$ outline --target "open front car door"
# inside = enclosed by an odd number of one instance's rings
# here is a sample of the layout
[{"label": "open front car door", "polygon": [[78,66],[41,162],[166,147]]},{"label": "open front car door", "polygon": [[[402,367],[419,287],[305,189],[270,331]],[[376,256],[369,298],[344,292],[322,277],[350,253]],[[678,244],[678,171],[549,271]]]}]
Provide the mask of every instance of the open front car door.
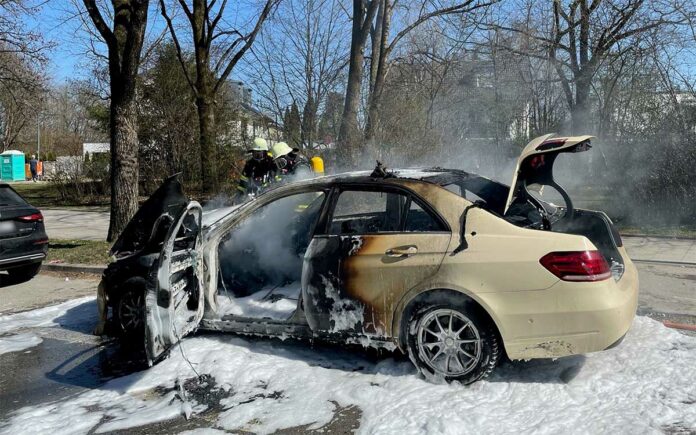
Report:
[{"label": "open front car door", "polygon": [[152,365],[164,356],[167,350],[177,343],[181,338],[195,330],[203,316],[204,306],[204,298],[202,278],[203,264],[199,251],[201,232],[202,208],[196,201],[180,206],[176,211],[171,210],[174,224],[170,228],[164,241],[158,261],[150,274],[150,280],[145,299],[145,346],[148,363]]}]

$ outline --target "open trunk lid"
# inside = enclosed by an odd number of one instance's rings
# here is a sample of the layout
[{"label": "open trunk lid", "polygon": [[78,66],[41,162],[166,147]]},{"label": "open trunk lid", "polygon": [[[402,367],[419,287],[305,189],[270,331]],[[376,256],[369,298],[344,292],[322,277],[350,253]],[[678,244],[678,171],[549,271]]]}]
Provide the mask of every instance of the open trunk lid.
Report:
[{"label": "open trunk lid", "polygon": [[[591,149],[590,142],[594,137],[589,135],[569,137],[557,137],[553,134],[548,134],[534,139],[525,146],[518,159],[511,183],[504,211],[506,214],[519,193],[525,186],[537,183],[557,186],[553,178],[553,166],[556,158],[560,153],[581,152]],[[565,192],[560,188],[561,193]]]}]

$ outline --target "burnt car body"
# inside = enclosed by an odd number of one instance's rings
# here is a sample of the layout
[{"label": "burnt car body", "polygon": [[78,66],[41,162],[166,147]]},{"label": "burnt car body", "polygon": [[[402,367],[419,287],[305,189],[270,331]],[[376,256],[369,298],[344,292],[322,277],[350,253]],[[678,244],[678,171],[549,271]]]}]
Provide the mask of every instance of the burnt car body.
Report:
[{"label": "burnt car body", "polygon": [[[575,209],[568,195],[553,179],[553,162],[560,153],[588,151],[591,137],[552,138],[549,134],[531,141],[521,154],[511,186],[458,170],[430,169],[359,172],[323,177],[277,187],[242,205],[203,212],[199,204],[187,201],[176,178],[171,178],[150,198],[112,249],[117,259],[106,271],[98,294],[102,318],[110,334],[144,334],[148,362],[155,363],[182,337],[197,328],[253,335],[327,339],[405,351],[424,375],[470,383],[490,374],[503,352],[511,359],[558,357],[607,349],[624,337],[636,312],[638,276],[609,218],[602,212]],[[567,202],[562,208],[539,199],[528,190],[533,183],[556,188]]]},{"label": "burnt car body", "polygon": [[16,283],[26,281],[32,278],[39,272],[42,262],[46,258],[49,241],[45,231],[43,216],[39,210],[27,202],[8,184],[0,183],[0,270],[7,271],[9,276],[5,278],[10,283]]}]

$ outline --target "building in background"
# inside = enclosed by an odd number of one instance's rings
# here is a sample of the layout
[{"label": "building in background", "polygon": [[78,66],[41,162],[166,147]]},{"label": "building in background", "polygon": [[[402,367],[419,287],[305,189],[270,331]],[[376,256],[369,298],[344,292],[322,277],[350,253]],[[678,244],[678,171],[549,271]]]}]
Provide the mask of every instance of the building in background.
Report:
[{"label": "building in background", "polygon": [[99,143],[82,143],[82,156],[89,155],[91,156],[95,154],[110,153],[110,142],[101,142]]}]

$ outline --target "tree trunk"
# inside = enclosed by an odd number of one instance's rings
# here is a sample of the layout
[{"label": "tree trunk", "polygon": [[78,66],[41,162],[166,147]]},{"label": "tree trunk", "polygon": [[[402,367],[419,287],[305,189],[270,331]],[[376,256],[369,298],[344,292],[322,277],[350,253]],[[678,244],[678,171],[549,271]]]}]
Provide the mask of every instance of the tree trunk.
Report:
[{"label": "tree trunk", "polygon": [[357,117],[360,99],[360,91],[363,72],[364,52],[364,44],[358,44],[354,36],[351,46],[348,77],[344,107],[341,124],[339,132],[339,142],[340,146],[339,153],[345,158],[352,162],[352,155],[353,149],[359,144],[361,133],[360,135]]},{"label": "tree trunk", "polygon": [[357,117],[358,113],[364,65],[364,50],[370,27],[376,13],[379,0],[368,2],[364,0],[354,0],[351,40],[348,77],[344,107],[339,134],[339,155],[349,163],[352,163],[355,148],[359,145],[363,136],[359,129]]},{"label": "tree trunk", "polygon": [[96,4],[96,0],[83,0],[86,9],[95,27],[108,47],[109,72],[111,99],[110,105],[111,195],[110,220],[107,241],[113,241],[118,237],[138,208],[139,166],[138,159],[139,143],[137,131],[136,82],[147,21],[149,0],[112,0],[113,12],[113,30],[109,27]]},{"label": "tree trunk", "polygon": [[590,121],[590,102],[589,100],[591,84],[591,75],[584,71],[579,74],[576,78],[575,99],[575,103],[571,108],[572,132],[574,134],[592,134],[594,129]]},{"label": "tree trunk", "polygon": [[200,94],[196,100],[199,122],[199,135],[201,159],[201,173],[202,191],[208,193],[215,192],[217,188],[217,152],[215,128],[214,105],[212,96],[204,94]]},{"label": "tree trunk", "polygon": [[112,242],[118,237],[138,208],[138,193],[139,175],[138,152],[139,145],[136,122],[137,118],[136,114],[135,91],[112,90],[112,97],[110,115],[111,165],[111,194],[110,223],[107,237],[107,241]]},{"label": "tree trunk", "polygon": [[373,45],[373,55],[371,69],[371,74],[374,74],[373,82],[369,98],[368,114],[365,131],[365,138],[368,142],[373,140],[377,126],[379,122],[379,114],[381,97],[386,77],[387,67],[387,58],[390,54],[388,39],[390,30],[391,16],[392,11],[390,1],[382,0],[377,20],[379,24],[375,27],[380,31],[378,38],[373,38],[373,43],[378,45],[375,56],[375,48]]}]

